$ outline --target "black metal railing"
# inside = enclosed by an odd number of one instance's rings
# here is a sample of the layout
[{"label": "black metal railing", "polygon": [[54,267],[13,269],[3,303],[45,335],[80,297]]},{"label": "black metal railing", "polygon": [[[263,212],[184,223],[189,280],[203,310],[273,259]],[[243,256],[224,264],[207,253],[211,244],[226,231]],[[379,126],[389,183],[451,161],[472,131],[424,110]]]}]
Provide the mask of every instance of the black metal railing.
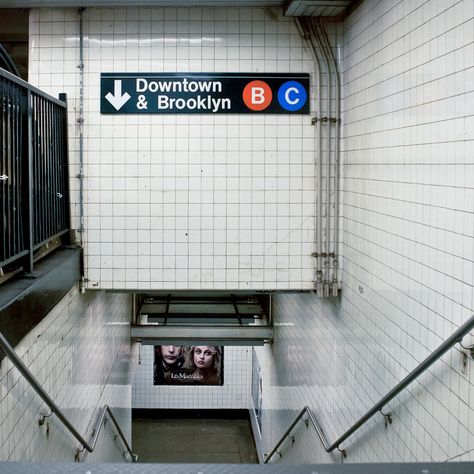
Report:
[{"label": "black metal railing", "polygon": [[0,68],[0,149],[1,153],[0,172],[0,269],[15,263],[23,266],[26,273],[33,273],[34,253],[46,243],[56,238],[68,239],[70,230],[67,119],[66,95],[61,93],[59,101],[4,70]]}]

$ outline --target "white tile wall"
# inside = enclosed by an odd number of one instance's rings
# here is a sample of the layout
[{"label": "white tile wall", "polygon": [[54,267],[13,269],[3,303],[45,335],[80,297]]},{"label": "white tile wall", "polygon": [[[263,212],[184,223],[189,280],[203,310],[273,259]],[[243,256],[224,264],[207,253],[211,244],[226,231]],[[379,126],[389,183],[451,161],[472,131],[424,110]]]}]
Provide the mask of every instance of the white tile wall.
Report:
[{"label": "white tile wall", "polygon": [[[301,39],[292,19],[283,17],[280,10],[257,8],[89,8],[84,11],[85,113],[85,264],[89,287],[107,289],[307,289],[313,287],[314,263],[311,254],[314,250],[314,129],[310,124],[310,116],[266,115],[101,116],[99,112],[100,72],[313,72],[313,62]],[[78,19],[75,10],[43,9],[31,15],[31,81],[55,94],[64,90],[70,92],[71,106],[78,111]],[[72,177],[77,174],[77,131],[71,110]],[[77,217],[77,195],[72,202]],[[77,178],[72,178],[74,191],[78,188]]]},{"label": "white tile wall", "polygon": [[[334,439],[473,313],[474,202],[473,143],[474,124],[473,1],[454,1],[365,0],[345,22],[342,42],[343,98],[343,285],[341,301],[318,300],[313,294],[275,296],[276,339],[273,347],[257,348],[265,382],[263,389],[263,433],[267,452],[303,405],[308,404],[321,420],[329,439]],[[305,288],[312,277],[312,263],[308,258],[313,227],[312,130],[296,117],[196,117],[102,118],[98,113],[99,73],[109,71],[273,71],[312,72],[312,64],[289,18],[272,19],[261,9],[209,9],[86,9],[86,244],[88,277],[101,288]],[[454,349],[390,406],[395,420],[386,432],[379,416],[346,443],[348,462],[463,459],[472,461],[474,441],[474,393],[472,360],[467,373],[461,373],[459,351]],[[77,22],[75,10],[46,10],[32,13],[31,77],[39,86],[53,92],[72,91],[72,107],[77,106]],[[284,450],[282,461],[338,461],[323,453],[314,434],[302,427],[294,447]],[[196,178],[195,169],[200,169],[195,187],[182,194],[180,181]],[[74,121],[70,121],[71,149],[77,150]],[[263,179],[262,189],[249,188],[249,178]],[[193,240],[181,240],[182,227],[193,230]],[[282,177],[293,176],[288,189],[277,187]],[[64,47],[52,47],[54,41],[64,42]]]},{"label": "white tile wall", "polygon": [[[474,5],[473,1],[410,1],[366,0],[345,21],[342,41],[343,101],[343,286],[340,301],[319,300],[313,295],[275,295],[276,338],[272,348],[259,348],[258,353],[264,375],[263,426],[265,451],[269,451],[305,403],[310,406],[319,419],[330,441],[334,440],[474,313],[473,297],[474,265]],[[380,414],[344,444],[348,452],[347,462],[404,461],[442,461],[452,458],[465,461],[474,459],[474,361],[464,374],[458,345],[388,406],[395,418],[386,431]],[[325,455],[315,434],[301,425],[296,434],[297,444],[284,448],[282,462],[338,462],[340,457]],[[474,343],[473,335],[465,337],[466,344]]]},{"label": "white tile wall", "polygon": [[[131,437],[131,390],[129,325],[131,304],[129,296],[102,292],[91,292],[81,295],[77,288],[73,288],[38,326],[23,339],[15,349],[17,353],[49,395],[59,406],[77,429],[86,439],[90,439],[101,408],[106,404],[111,407],[129,441]],[[48,418],[49,434],[46,425],[38,426],[40,414],[49,415],[49,410],[8,359],[3,359],[0,369],[0,461],[57,462],[73,462],[78,443],[54,415]],[[98,462],[123,462],[123,447],[119,441],[113,441],[114,433],[109,425],[102,432],[94,454],[81,454],[81,461]]]},{"label": "white tile wall", "polygon": [[237,346],[224,346],[224,386],[153,386],[153,346],[141,346],[140,351],[140,364],[136,369],[132,397],[132,408],[161,409],[249,409],[251,366],[251,347]]}]

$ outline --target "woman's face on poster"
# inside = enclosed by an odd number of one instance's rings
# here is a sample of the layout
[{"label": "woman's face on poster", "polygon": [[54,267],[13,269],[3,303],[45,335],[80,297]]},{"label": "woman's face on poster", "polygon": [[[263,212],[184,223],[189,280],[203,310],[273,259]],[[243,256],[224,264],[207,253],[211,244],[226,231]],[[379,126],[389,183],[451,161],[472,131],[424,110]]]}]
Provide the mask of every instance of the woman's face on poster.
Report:
[{"label": "woman's face on poster", "polygon": [[162,345],[161,348],[161,352],[162,358],[167,364],[172,365],[173,365],[182,354],[182,347],[180,346],[166,346]]},{"label": "woman's face on poster", "polygon": [[203,369],[209,369],[212,365],[215,352],[211,347],[207,346],[196,346],[194,349],[194,363],[198,368]]}]

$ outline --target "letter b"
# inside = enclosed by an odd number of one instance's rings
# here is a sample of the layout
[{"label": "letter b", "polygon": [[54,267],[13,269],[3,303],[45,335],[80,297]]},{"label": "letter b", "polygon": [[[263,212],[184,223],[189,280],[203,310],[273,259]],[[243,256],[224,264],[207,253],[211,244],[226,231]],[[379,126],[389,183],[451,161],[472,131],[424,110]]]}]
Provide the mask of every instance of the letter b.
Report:
[{"label": "letter b", "polygon": [[260,111],[264,110],[269,106],[272,101],[272,91],[268,84],[263,81],[252,81],[246,85],[243,91],[242,96],[245,105],[250,109],[254,111]]},{"label": "letter b", "polygon": [[252,87],[251,101],[253,105],[257,105],[262,104],[265,100],[265,90],[261,87]]}]

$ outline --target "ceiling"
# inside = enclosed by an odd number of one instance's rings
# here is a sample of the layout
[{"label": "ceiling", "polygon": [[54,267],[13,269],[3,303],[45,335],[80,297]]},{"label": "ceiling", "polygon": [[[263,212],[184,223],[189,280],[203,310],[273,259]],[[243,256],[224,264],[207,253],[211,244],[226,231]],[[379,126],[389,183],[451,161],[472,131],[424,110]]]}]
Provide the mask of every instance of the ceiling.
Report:
[{"label": "ceiling", "polygon": [[197,342],[202,345],[261,345],[273,339],[273,328],[271,322],[271,295],[262,293],[256,294],[229,294],[212,292],[208,293],[185,292],[172,294],[141,295],[137,296],[141,301],[139,311],[135,322],[132,326],[131,333],[132,338],[139,341],[143,344],[160,344],[193,345]]},{"label": "ceiling", "polygon": [[142,6],[189,7],[205,6],[224,7],[283,7],[287,16],[336,16],[341,15],[354,0],[235,0],[113,0],[18,0],[0,0],[0,8],[23,8],[46,7],[119,7],[127,6],[132,7]]}]

